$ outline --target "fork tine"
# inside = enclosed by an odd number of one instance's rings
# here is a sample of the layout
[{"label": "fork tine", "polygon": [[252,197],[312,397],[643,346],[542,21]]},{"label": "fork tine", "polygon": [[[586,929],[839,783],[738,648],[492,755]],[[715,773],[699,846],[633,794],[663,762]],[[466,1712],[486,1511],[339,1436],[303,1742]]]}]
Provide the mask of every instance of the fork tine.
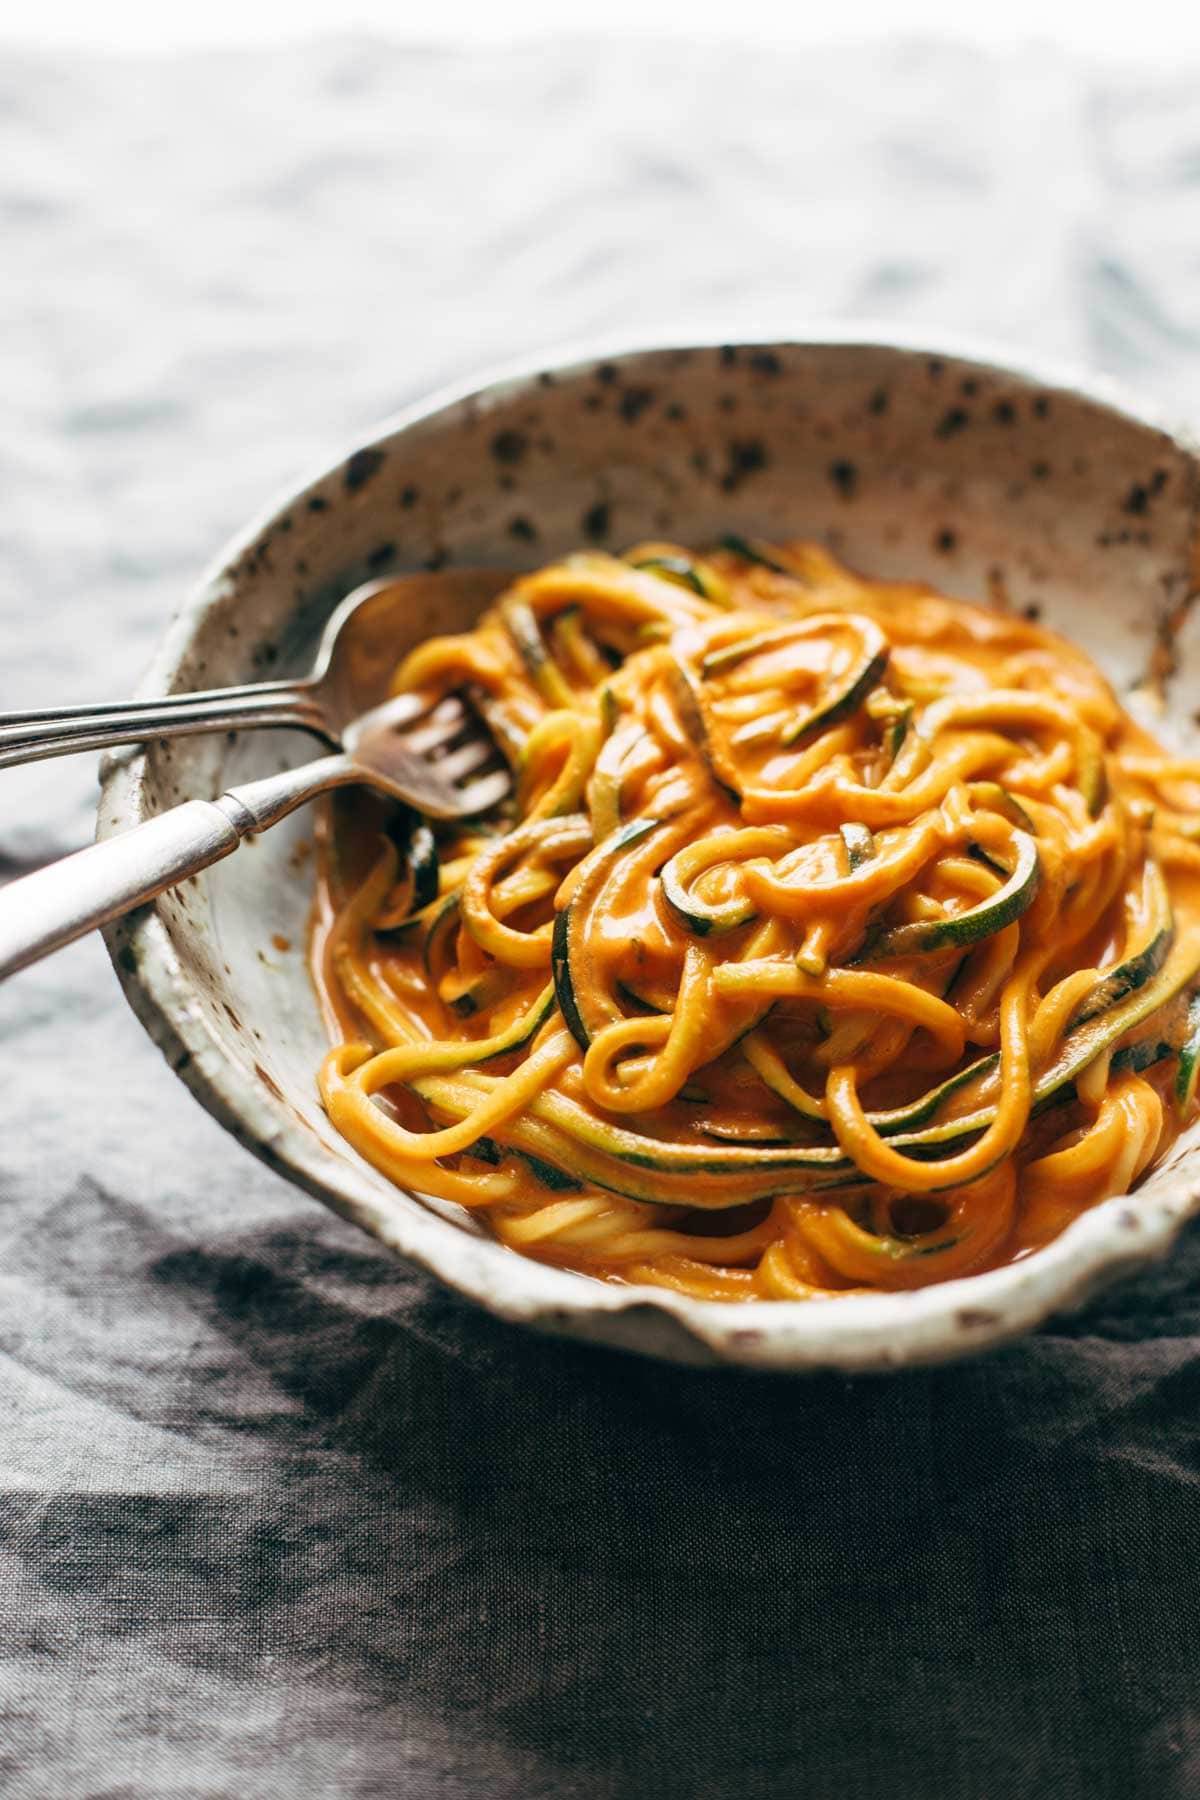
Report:
[{"label": "fork tine", "polygon": [[427,755],[443,746],[449,747],[462,732],[470,727],[472,722],[457,696],[449,696],[413,729],[405,731],[405,744],[414,754]]},{"label": "fork tine", "polygon": [[481,769],[487,764],[495,760],[495,747],[490,741],[480,735],[474,735],[461,745],[435,761],[434,765],[440,777],[451,782],[457,782]]},{"label": "fork tine", "polygon": [[511,788],[511,779],[507,768],[501,768],[482,776],[457,792],[464,816],[486,812],[506,798]]},{"label": "fork tine", "polygon": [[394,696],[387,701],[389,719],[397,729],[405,729],[430,715],[436,710],[433,696],[423,692],[415,691]]}]

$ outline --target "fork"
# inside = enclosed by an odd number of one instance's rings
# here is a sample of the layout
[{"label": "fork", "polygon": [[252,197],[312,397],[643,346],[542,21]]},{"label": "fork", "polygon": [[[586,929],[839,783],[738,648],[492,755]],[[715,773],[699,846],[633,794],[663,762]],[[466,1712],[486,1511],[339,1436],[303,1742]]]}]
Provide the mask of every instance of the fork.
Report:
[{"label": "fork", "polygon": [[275,775],[230,788],[214,800],[190,800],[123,833],[96,843],[0,888],[0,980],[140,905],[233,852],[249,834],[261,832],[316,796],[346,784],[365,783],[437,820],[482,815],[501,802],[510,791],[510,775],[479,718],[457,694],[435,702],[418,695],[401,695],[367,712],[343,728],[341,751]]},{"label": "fork", "polygon": [[307,730],[336,745],[347,725],[376,703],[396,662],[396,644],[412,636],[412,619],[434,622],[438,630],[459,618],[475,618],[513,576],[497,568],[477,567],[408,574],[362,583],[343,599],[328,619],[309,673],[301,677],[205,691],[190,691],[148,700],[0,713],[0,768],[52,756],[224,728],[291,726]]}]

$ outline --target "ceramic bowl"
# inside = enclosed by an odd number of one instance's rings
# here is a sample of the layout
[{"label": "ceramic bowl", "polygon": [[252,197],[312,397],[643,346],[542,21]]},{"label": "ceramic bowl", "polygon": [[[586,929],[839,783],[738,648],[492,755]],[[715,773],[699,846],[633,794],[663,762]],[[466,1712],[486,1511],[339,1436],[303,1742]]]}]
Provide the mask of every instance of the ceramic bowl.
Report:
[{"label": "ceramic bowl", "polygon": [[[926,578],[953,593],[1029,610],[1079,640],[1168,737],[1186,744],[1194,699],[1188,607],[1197,571],[1198,457],[1186,438],[1113,399],[1097,381],[1007,368],[983,355],[831,333],[801,341],[714,343],[570,356],[431,402],[391,422],[233,543],[173,624],[140,691],[145,695],[240,682],[304,667],[324,617],[351,585],[378,573],[478,562],[530,567],[582,545],[618,548],[649,536],[701,543],[725,532],[818,538],[868,573]],[[1109,1200],[1082,1217],[1048,1248],[1012,1267],[911,1293],[727,1306],[645,1287],[612,1285],[537,1265],[498,1245],[456,1208],[397,1191],[334,1135],[318,1103],[313,1074],[326,1047],[302,953],[312,889],[311,818],[301,813],[109,933],[110,952],[132,1006],[192,1093],[248,1148],[394,1250],[504,1319],[683,1362],[864,1370],[951,1358],[1009,1338],[1087,1297],[1100,1283],[1163,1254],[1200,1202],[1200,1132],[1192,1128],[1134,1197]],[[112,758],[105,770],[99,832],[118,832],[187,797],[206,796],[314,753],[311,738],[275,732],[185,739]],[[468,624],[415,607],[401,652],[429,632]]]}]

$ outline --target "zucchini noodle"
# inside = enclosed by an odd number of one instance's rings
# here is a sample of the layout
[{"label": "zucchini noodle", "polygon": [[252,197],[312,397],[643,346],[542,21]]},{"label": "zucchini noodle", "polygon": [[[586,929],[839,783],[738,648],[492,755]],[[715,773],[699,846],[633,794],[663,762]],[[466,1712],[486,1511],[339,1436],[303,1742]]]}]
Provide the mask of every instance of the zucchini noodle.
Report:
[{"label": "zucchini noodle", "polygon": [[1200,1049],[1200,762],[1163,751],[1131,720],[1085,653],[1031,620],[903,584],[863,580],[810,543],[767,548],[737,539],[701,557],[673,544],[642,544],[622,558],[583,553],[515,580],[470,633],[427,641],[398,665],[392,689],[438,700],[459,691],[479,710],[513,769],[513,796],[494,818],[437,826],[365,794],[339,795],[322,817],[312,967],[333,1042],[319,1084],[333,1126],[399,1187],[469,1208],[512,1250],[603,1279],[656,1285],[711,1300],[810,1300],[858,1290],[908,1290],[1034,1253],[1089,1207],[1136,1184],[1195,1114]]}]

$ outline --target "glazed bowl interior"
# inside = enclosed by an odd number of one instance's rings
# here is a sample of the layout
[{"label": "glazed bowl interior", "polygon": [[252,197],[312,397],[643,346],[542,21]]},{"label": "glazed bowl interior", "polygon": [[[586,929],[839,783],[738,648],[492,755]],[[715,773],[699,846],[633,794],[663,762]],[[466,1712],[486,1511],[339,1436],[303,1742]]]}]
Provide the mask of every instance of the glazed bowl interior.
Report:
[{"label": "glazed bowl interior", "polygon": [[[969,358],[892,344],[831,341],[677,348],[589,358],[504,380],[398,420],[265,520],[233,548],[174,625],[142,691],[181,691],[303,669],[328,610],[368,574],[477,562],[527,568],[584,545],[616,549],[651,536],[700,546],[726,532],[818,539],[865,573],[924,578],[954,594],[1031,611],[1087,647],[1132,706],[1177,745],[1192,734],[1188,605],[1196,574],[1197,461],[1185,440],[1091,392]],[[502,1316],[684,1361],[728,1360],[777,1368],[865,1368],[946,1358],[1012,1335],[1164,1248],[1200,1201],[1195,1127],[1132,1201],[1109,1201],[1075,1223],[1053,1246],[1016,1266],[906,1294],[730,1306],[548,1270],[496,1244],[460,1209],[400,1193],[335,1136],[317,1102],[314,1075],[326,1045],[303,954],[312,894],[312,816],[302,812],[110,932],[110,950],[131,1002],[184,1081],[243,1143],[399,1251]],[[101,833],[315,754],[312,738],[275,731],[179,740],[109,760],[101,805]],[[416,604],[397,655],[429,634],[471,624]]]}]

